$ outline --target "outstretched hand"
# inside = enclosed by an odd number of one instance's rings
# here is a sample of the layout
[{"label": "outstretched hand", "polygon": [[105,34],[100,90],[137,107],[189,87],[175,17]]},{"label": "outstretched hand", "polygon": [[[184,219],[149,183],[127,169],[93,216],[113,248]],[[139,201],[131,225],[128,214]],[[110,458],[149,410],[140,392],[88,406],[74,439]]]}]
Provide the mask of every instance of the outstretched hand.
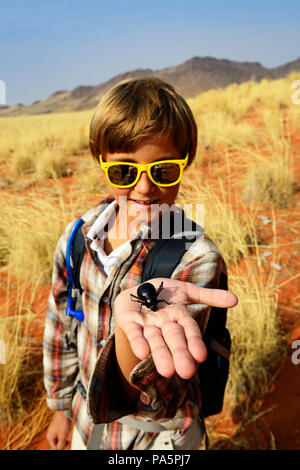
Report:
[{"label": "outstretched hand", "polygon": [[190,379],[196,372],[197,364],[205,360],[207,353],[198,324],[189,311],[186,306],[190,304],[205,304],[211,306],[227,308],[233,307],[238,303],[235,295],[227,291],[216,289],[203,288],[187,282],[164,278],[158,278],[147,281],[152,283],[157,291],[163,281],[163,287],[158,296],[158,300],[164,300],[171,304],[159,302],[157,311],[153,311],[135,300],[137,295],[137,286],[122,291],[117,297],[114,304],[117,323],[126,336],[131,347],[133,354],[140,360],[146,359],[151,352],[158,373],[165,377],[171,377],[176,372],[181,378]]}]

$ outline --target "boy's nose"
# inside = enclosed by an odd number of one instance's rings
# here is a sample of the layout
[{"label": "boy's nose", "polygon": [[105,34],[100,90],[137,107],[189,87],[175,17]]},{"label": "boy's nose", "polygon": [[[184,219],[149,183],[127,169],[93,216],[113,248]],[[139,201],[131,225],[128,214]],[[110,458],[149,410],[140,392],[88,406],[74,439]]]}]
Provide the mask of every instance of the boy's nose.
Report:
[{"label": "boy's nose", "polygon": [[146,194],[152,192],[155,188],[156,185],[151,181],[146,171],[143,171],[141,174],[139,179],[135,186],[135,190],[142,194]]}]

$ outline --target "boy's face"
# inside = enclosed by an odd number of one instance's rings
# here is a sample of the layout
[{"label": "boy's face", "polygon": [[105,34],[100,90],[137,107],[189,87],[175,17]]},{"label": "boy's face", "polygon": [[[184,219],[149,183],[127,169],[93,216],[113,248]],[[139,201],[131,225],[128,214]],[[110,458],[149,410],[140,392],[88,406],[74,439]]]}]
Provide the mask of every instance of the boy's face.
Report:
[{"label": "boy's face", "polygon": [[[140,178],[134,186],[127,188],[118,188],[110,185],[113,196],[119,202],[121,197],[127,198],[126,211],[125,215],[124,203],[119,204],[120,212],[123,210],[123,214],[118,214],[127,217],[127,224],[138,216],[144,215],[145,221],[149,222],[153,216],[153,209],[151,215],[151,204],[159,205],[164,204],[170,207],[175,201],[180,186],[180,182],[173,186],[167,187],[161,187],[152,182],[149,178],[147,172],[142,172]],[[135,148],[135,150],[129,153],[120,152],[114,153],[107,153],[105,160],[107,162],[121,161],[145,164],[161,160],[177,159],[181,158],[180,152],[176,148],[170,139],[165,138],[153,139],[145,140]]]}]

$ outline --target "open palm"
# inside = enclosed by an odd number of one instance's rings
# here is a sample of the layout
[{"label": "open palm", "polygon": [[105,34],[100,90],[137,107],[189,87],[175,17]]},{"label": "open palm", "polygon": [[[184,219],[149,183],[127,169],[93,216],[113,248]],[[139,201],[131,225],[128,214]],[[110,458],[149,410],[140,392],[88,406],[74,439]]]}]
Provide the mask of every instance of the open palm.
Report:
[{"label": "open palm", "polygon": [[191,283],[165,278],[158,278],[147,281],[152,283],[157,291],[163,281],[163,287],[158,296],[158,300],[166,300],[169,305],[164,302],[158,302],[158,311],[154,311],[136,302],[137,286],[122,291],[117,297],[115,303],[115,309],[116,321],[127,337],[133,353],[141,360],[146,359],[151,352],[157,370],[163,377],[171,377],[176,372],[181,378],[188,379],[194,375],[198,364],[206,359],[206,350],[198,323],[192,316],[186,306],[194,303],[220,307],[233,307],[238,303],[235,295],[226,291],[199,287]]}]

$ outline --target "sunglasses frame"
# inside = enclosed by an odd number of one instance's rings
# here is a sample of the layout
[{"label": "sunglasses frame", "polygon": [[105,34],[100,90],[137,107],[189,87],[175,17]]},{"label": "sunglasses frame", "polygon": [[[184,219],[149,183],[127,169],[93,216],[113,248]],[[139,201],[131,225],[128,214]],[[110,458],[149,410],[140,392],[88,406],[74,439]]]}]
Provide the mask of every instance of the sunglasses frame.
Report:
[{"label": "sunglasses frame", "polygon": [[[124,188],[129,188],[135,185],[139,180],[142,172],[146,171],[150,180],[156,185],[160,187],[169,187],[175,185],[181,180],[184,168],[187,166],[189,154],[187,153],[185,159],[173,159],[156,161],[151,163],[146,164],[142,164],[130,162],[123,161],[109,162],[103,162],[101,153],[99,156],[99,160],[101,168],[104,172],[109,184],[115,187],[123,189]],[[151,168],[156,165],[163,163],[177,163],[180,168],[180,174],[176,181],[171,183],[165,184],[161,184],[156,182],[153,178],[151,174]],[[111,166],[125,164],[135,167],[138,170],[136,180],[128,185],[119,185],[111,182],[108,175],[108,170]]]}]

